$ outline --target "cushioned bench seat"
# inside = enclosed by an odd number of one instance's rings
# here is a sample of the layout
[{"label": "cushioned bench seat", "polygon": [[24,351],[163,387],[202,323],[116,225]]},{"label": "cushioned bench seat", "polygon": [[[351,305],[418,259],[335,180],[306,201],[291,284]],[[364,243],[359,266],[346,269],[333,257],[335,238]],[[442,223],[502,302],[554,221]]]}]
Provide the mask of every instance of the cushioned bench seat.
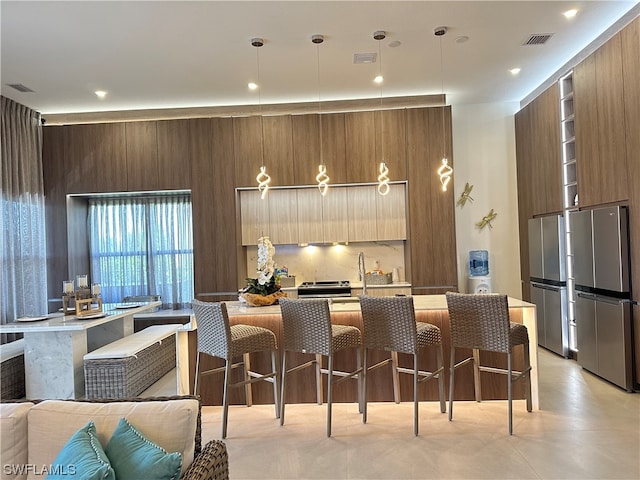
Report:
[{"label": "cushioned bench seat", "polygon": [[155,325],[106,345],[89,353],[84,356],[85,392],[87,398],[119,398],[136,397],[171,370],[176,367],[176,346],[175,331],[183,325],[171,324],[169,325]]},{"label": "cushioned bench seat", "polygon": [[24,339],[20,339],[12,342],[0,345],[0,374],[1,378],[0,391],[2,400],[19,399],[25,397],[25,377],[24,354]]}]

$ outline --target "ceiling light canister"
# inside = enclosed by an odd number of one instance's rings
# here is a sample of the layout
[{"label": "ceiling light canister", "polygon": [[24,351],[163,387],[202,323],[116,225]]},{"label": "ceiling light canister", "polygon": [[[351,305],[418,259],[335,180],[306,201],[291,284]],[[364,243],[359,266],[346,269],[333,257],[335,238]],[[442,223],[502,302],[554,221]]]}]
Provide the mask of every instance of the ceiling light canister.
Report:
[{"label": "ceiling light canister", "polygon": [[98,90],[94,92],[97,97],[101,99],[103,99],[106,97],[107,93],[107,92],[102,90]]}]

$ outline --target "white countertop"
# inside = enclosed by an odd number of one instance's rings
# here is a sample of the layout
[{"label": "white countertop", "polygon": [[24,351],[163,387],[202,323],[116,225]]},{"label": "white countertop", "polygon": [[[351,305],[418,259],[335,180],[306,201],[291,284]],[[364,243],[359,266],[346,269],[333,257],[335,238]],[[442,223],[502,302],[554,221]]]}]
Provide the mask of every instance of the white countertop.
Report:
[{"label": "white countertop", "polygon": [[126,316],[139,314],[155,307],[161,306],[161,302],[156,302],[140,303],[137,307],[123,309],[115,308],[120,304],[104,304],[103,309],[104,317],[91,319],[78,317],[74,315],[65,315],[60,312],[48,314],[46,320],[26,322],[17,322],[0,325],[0,333],[19,333],[42,332],[65,331],[79,331],[88,329]]},{"label": "white countertop", "polygon": [[[256,307],[250,306],[245,303],[236,301],[234,302],[226,302],[228,312],[230,316],[241,315],[280,315],[280,307],[276,305],[261,307]],[[446,295],[413,295],[415,311],[443,310],[447,310]],[[355,299],[358,297],[349,297],[344,303],[340,303],[340,298],[332,299],[330,306],[331,312],[360,312],[360,307],[359,302]],[[509,308],[534,308],[536,305],[514,298],[508,297]]]}]

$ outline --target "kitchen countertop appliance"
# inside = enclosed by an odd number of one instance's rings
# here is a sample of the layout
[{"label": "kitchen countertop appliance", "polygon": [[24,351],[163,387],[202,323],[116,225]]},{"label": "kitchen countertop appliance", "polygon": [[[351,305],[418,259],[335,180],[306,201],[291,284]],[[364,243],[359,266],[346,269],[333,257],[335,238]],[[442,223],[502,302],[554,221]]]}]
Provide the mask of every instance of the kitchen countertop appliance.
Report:
[{"label": "kitchen countertop appliance", "polygon": [[326,298],[347,297],[351,297],[351,286],[349,280],[340,280],[334,281],[330,280],[326,281],[303,282],[297,287],[298,298]]},{"label": "kitchen countertop appliance", "polygon": [[627,209],[623,205],[572,212],[570,216],[576,297],[575,302],[575,316],[578,348],[577,361],[585,369],[629,391],[634,390],[633,371],[633,348],[631,320],[631,287],[629,275],[630,264]]}]

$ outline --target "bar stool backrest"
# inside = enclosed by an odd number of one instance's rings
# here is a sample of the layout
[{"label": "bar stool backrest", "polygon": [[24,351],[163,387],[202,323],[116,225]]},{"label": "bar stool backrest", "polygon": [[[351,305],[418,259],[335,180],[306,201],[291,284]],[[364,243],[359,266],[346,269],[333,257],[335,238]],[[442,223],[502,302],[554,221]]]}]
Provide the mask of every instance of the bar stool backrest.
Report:
[{"label": "bar stool backrest", "polygon": [[510,352],[510,325],[507,295],[499,294],[464,294],[447,292],[446,297],[450,321],[451,343],[453,347],[473,348],[483,350],[506,353]]},{"label": "bar stool backrest", "polygon": [[231,335],[227,309],[224,303],[203,302],[198,300],[192,300],[192,308],[196,317],[197,329],[197,337],[198,351],[215,357],[227,359],[229,355],[231,344]]},{"label": "bar stool backrest", "polygon": [[329,305],[327,299],[292,299],[280,298],[279,302],[282,316],[283,326],[284,350],[316,354],[330,355],[332,350],[332,335]]},{"label": "bar stool backrest", "polygon": [[368,348],[380,349],[405,353],[417,353],[417,330],[413,297],[381,297],[359,296],[364,327],[363,338],[364,346]]}]

